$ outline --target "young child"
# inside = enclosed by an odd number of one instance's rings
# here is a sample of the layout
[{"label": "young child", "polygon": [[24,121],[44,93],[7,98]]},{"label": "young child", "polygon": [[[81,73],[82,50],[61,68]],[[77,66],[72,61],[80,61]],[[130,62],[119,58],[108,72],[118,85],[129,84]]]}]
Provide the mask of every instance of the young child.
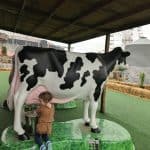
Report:
[{"label": "young child", "polygon": [[[39,98],[40,102],[40,106],[37,110],[38,120],[36,127],[35,140],[38,145],[39,145],[40,149],[41,150],[46,150],[46,147],[48,150],[52,150],[51,141],[49,139],[48,135],[51,134],[52,128],[52,123],[54,120],[54,103],[66,103],[74,99],[75,98],[67,99],[59,99],[53,98],[52,94],[50,92],[46,91],[41,93],[40,92]],[[46,144],[46,145],[42,142],[44,141]]]}]

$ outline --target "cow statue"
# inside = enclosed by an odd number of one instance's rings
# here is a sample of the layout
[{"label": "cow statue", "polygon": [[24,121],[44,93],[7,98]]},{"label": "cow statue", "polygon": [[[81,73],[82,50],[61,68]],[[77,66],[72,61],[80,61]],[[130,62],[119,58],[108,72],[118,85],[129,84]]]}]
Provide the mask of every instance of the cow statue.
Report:
[{"label": "cow statue", "polygon": [[[99,133],[100,131],[96,123],[96,113],[98,105],[98,102],[102,93],[103,87],[105,83],[107,77],[111,71],[112,71],[116,64],[126,63],[126,57],[130,55],[129,51],[124,53],[121,47],[117,47],[112,51],[104,54],[94,53],[82,53],[68,52],[60,50],[56,50],[51,48],[41,48],[35,47],[25,46],[23,47],[19,47],[15,54],[15,69],[13,79],[11,83],[8,95],[7,102],[9,109],[14,109],[14,129],[17,133],[21,139],[25,140],[27,137],[27,135],[22,127],[21,122],[21,112],[23,108],[24,103],[26,102],[26,98],[31,91],[37,87],[43,85],[52,93],[54,97],[59,98],[78,98],[83,99],[84,105],[84,112],[83,117],[85,125],[90,125],[92,132]],[[90,118],[88,112],[90,106],[91,113]]]}]

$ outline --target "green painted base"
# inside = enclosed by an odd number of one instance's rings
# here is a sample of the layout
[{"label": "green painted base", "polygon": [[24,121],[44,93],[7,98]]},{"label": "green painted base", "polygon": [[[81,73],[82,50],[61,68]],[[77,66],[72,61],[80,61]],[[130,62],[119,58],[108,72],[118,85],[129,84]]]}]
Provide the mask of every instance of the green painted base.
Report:
[{"label": "green painted base", "polygon": [[[53,127],[53,131],[51,137],[53,150],[105,150],[134,150],[134,145],[133,145],[131,137],[127,130],[122,127],[114,122],[102,119],[97,119],[97,124],[98,122],[100,129],[101,127],[101,133],[97,134],[93,133],[90,132],[90,127],[84,127],[82,119],[75,119],[77,120],[73,120],[65,122],[54,122]],[[24,150],[35,150],[39,148],[37,146],[34,142],[33,137],[31,137],[31,140],[25,141],[18,141],[18,140],[12,128],[13,127],[8,127],[3,131],[2,138],[2,145],[0,146],[0,150],[15,150],[19,149]]]},{"label": "green painted base", "polygon": [[56,105],[56,109],[65,109],[76,108],[77,107],[76,102],[77,101],[70,101],[70,102],[63,104],[58,104]]}]

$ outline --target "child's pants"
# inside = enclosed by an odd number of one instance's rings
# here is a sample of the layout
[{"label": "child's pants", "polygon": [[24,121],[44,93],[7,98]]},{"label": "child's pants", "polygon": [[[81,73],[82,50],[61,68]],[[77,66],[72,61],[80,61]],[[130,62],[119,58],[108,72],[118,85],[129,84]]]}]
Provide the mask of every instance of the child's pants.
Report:
[{"label": "child's pants", "polygon": [[40,146],[39,147],[43,144],[43,140],[45,142],[49,141],[48,135],[47,134],[43,134],[35,133],[35,139],[36,143]]}]

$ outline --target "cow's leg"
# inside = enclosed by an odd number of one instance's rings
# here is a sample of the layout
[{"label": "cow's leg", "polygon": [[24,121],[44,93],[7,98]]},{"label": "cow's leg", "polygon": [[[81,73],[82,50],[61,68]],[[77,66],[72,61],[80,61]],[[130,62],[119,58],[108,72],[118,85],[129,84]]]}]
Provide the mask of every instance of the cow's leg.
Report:
[{"label": "cow's leg", "polygon": [[16,93],[14,99],[15,117],[14,115],[14,129],[17,133],[19,137],[20,140],[24,140],[29,139],[28,135],[27,135],[22,127],[21,122],[21,117],[23,106],[27,96],[28,92],[26,91],[24,86],[21,86]]},{"label": "cow's leg", "polygon": [[90,104],[89,100],[90,99],[84,101],[84,120],[85,126],[89,126],[90,124],[89,113],[88,115],[89,108],[89,104]]},{"label": "cow's leg", "polygon": [[91,120],[90,121],[91,131],[95,133],[99,133],[100,131],[100,130],[97,125],[96,120],[96,114],[98,105],[98,101],[94,101],[94,99],[92,99],[90,104],[91,112]]},{"label": "cow's leg", "polygon": [[91,131],[95,133],[99,133],[100,131],[100,130],[97,125],[96,120],[96,114],[98,106],[99,101],[101,98],[102,93],[105,82],[104,80],[104,82],[100,84],[99,83],[100,87],[96,87],[96,88],[93,94],[91,92],[91,99],[90,103],[91,111],[91,118],[90,123],[91,127]]},{"label": "cow's leg", "polygon": [[7,110],[9,110],[8,103],[7,105],[7,100],[4,100],[3,104],[3,108]]}]

